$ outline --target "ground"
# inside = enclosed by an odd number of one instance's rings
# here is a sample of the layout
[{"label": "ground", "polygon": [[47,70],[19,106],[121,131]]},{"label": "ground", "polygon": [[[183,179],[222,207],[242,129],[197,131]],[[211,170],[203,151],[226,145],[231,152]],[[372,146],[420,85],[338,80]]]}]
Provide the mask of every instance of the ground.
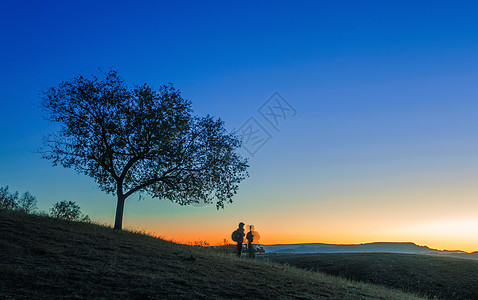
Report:
[{"label": "ground", "polygon": [[353,282],[336,277],[308,271],[276,263],[234,257],[234,255],[217,253],[215,250],[176,244],[143,234],[116,230],[94,224],[66,221],[15,212],[0,210],[0,298],[7,299],[162,299],[232,299],[246,298],[263,299],[419,299],[410,294],[377,286]]}]

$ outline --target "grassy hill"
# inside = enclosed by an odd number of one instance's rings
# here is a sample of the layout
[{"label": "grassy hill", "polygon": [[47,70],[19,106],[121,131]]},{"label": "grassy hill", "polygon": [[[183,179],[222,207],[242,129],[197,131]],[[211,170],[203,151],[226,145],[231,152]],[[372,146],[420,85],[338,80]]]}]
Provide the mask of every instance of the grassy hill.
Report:
[{"label": "grassy hill", "polygon": [[287,299],[419,299],[411,295],[402,292],[368,284],[356,283],[328,275],[307,271],[277,263],[250,260],[217,253],[212,250],[176,244],[139,233],[113,230],[107,227],[86,223],[66,221],[9,211],[0,210],[0,299],[158,299],[171,298],[218,299],[222,298]]},{"label": "grassy hill", "polygon": [[271,254],[262,256],[271,261],[279,262],[305,269],[317,271],[358,281],[367,282],[400,289],[431,298],[436,297],[443,299],[478,299],[478,260],[416,254],[378,253],[324,253],[322,254]]}]

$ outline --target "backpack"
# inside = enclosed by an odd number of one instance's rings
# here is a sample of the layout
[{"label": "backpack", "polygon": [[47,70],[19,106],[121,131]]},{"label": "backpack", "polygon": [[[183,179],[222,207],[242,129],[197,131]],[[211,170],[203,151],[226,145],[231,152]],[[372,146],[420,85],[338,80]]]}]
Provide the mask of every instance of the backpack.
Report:
[{"label": "backpack", "polygon": [[232,234],[231,237],[234,242],[238,242],[239,238],[239,234],[236,229]]},{"label": "backpack", "polygon": [[249,231],[251,232],[248,232],[246,238],[249,242],[249,243],[253,243],[254,237],[254,236],[253,232]]}]

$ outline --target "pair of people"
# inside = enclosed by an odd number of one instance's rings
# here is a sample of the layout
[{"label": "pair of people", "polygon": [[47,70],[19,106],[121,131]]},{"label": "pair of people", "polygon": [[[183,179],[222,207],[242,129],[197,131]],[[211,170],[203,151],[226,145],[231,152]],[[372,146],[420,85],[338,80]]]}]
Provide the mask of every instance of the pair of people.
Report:
[{"label": "pair of people", "polygon": [[247,226],[249,227],[249,231],[246,236],[244,228],[245,223],[241,222],[240,222],[238,226],[237,233],[238,231],[237,250],[237,255],[241,257],[243,247],[244,237],[245,236],[248,242],[247,245],[248,254],[249,258],[255,258],[255,253],[254,248],[252,244],[254,241],[253,225]]}]

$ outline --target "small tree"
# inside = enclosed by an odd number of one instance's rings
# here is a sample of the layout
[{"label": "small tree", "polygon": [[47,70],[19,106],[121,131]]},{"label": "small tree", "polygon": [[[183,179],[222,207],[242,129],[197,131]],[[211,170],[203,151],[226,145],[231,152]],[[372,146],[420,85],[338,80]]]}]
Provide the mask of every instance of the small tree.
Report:
[{"label": "small tree", "polygon": [[18,210],[28,213],[31,213],[36,210],[36,197],[32,195],[27,191],[19,198],[18,203]]},{"label": "small tree", "polygon": [[17,209],[18,192],[15,192],[12,194],[8,191],[9,187],[7,186],[5,187],[0,187],[0,208],[13,210]]},{"label": "small tree", "polygon": [[20,198],[18,190],[12,193],[8,192],[9,187],[8,186],[4,187],[0,187],[0,208],[14,210],[19,210],[28,213],[32,213],[36,208],[36,197],[32,195],[27,191]]},{"label": "small tree", "polygon": [[63,201],[55,203],[52,207],[51,209],[51,213],[50,215],[55,218],[70,220],[77,221],[81,220],[84,221],[89,221],[89,219],[88,215],[83,215],[80,208],[75,202],[63,200]]},{"label": "small tree", "polygon": [[114,228],[121,230],[125,200],[134,193],[143,191],[157,198],[168,199],[181,205],[203,202],[209,204],[216,200],[216,208],[223,208],[226,202],[232,202],[232,198],[238,189],[238,185],[247,175],[247,161],[234,151],[241,145],[239,139],[231,133],[226,133],[222,120],[209,117],[196,117],[191,115],[191,103],[181,97],[181,93],[170,85],[162,86],[157,92],[145,84],[128,87],[122,78],[118,76],[116,71],[104,72],[104,78],[78,76],[44,92],[41,105],[46,113],[46,119],[60,124],[60,131],[44,141],[43,158],[51,159],[54,165],[60,164],[65,167],[71,167],[93,178],[103,191],[117,195],[117,204]]}]

